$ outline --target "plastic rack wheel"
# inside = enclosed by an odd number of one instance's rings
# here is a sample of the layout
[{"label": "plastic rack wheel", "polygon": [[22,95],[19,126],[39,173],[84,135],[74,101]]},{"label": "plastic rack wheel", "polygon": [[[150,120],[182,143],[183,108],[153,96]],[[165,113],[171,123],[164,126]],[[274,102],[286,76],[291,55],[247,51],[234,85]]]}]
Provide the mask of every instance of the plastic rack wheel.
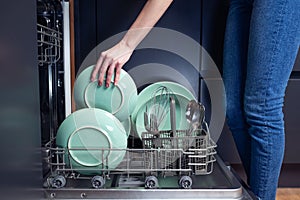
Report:
[{"label": "plastic rack wheel", "polygon": [[153,189],[158,188],[158,179],[154,176],[147,176],[145,180],[145,188],[149,189]]},{"label": "plastic rack wheel", "polygon": [[94,188],[98,189],[103,187],[105,184],[105,179],[101,176],[94,176],[91,181],[93,188]]},{"label": "plastic rack wheel", "polygon": [[187,176],[182,176],[179,181],[179,185],[181,188],[188,189],[192,187],[192,181],[191,177]]},{"label": "plastic rack wheel", "polygon": [[66,185],[66,181],[65,177],[61,175],[56,175],[58,176],[53,177],[50,182],[51,187],[56,188],[62,188]]}]

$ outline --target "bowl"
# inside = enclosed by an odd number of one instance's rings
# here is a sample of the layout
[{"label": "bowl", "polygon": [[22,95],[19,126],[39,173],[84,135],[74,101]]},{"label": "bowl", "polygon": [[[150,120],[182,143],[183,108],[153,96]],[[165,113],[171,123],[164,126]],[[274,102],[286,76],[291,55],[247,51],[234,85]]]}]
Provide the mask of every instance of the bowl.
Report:
[{"label": "bowl", "polygon": [[127,136],[124,128],[120,121],[110,113],[101,109],[91,108],[86,108],[74,112],[71,114],[63,121],[58,130],[56,138],[56,143],[57,147],[67,149],[64,158],[68,166],[80,173],[85,174],[100,174],[102,168],[111,169],[115,169],[122,160],[126,152],[127,144]]},{"label": "bowl", "polygon": [[121,69],[119,82],[117,86],[113,84],[114,74],[112,78],[112,84],[107,88],[104,86],[98,86],[98,81],[91,82],[90,78],[94,65],[87,68],[80,73],[75,82],[74,87],[74,99],[77,110],[84,108],[99,108],[104,110],[114,115],[121,121],[125,121],[130,115],[134,110],[137,99],[137,89],[135,83],[129,74],[125,70]]}]

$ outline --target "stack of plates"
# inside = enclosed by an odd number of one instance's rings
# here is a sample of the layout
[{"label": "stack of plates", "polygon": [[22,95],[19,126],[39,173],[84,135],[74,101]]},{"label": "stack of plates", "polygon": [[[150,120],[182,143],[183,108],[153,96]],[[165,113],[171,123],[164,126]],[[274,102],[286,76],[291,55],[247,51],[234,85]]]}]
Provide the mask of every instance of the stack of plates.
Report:
[{"label": "stack of plates", "polygon": [[133,80],[126,71],[121,70],[119,83],[117,86],[112,83],[109,88],[97,86],[97,81],[90,83],[90,77],[94,66],[90,66],[80,73],[75,82],[74,89],[74,97],[76,105],[76,111],[68,116],[59,127],[56,138],[56,143],[58,147],[67,149],[65,160],[67,164],[82,174],[99,174],[103,168],[112,169],[116,168],[123,159],[126,152],[127,141],[130,131],[130,116],[134,109],[137,99],[137,89]]},{"label": "stack of plates", "polygon": [[[188,128],[188,124],[185,116],[186,106],[190,100],[196,100],[191,92],[181,85],[173,82],[159,82],[152,84],[145,88],[137,96],[137,89],[133,80],[127,72],[121,70],[119,85],[110,84],[110,87],[98,87],[97,82],[91,82],[90,77],[94,66],[90,66],[80,73],[76,80],[74,87],[74,98],[76,105],[76,111],[69,115],[60,126],[57,133],[56,140],[57,146],[66,149],[64,158],[67,165],[82,174],[98,174],[102,173],[102,169],[115,169],[123,159],[126,152],[127,144],[127,139],[131,130],[131,121],[133,121],[137,135],[141,138],[142,133],[146,131],[144,125],[144,113],[151,102],[152,97],[156,90],[162,86],[167,87],[175,100],[176,120],[176,128],[184,130]],[[160,125],[159,130],[171,130],[170,115],[167,115]]]}]

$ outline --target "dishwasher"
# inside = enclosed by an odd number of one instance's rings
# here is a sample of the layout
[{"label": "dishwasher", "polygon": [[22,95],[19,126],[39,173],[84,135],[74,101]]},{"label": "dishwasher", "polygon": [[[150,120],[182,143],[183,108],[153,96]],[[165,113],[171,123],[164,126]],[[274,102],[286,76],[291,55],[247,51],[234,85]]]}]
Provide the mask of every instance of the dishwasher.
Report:
[{"label": "dishwasher", "polygon": [[[105,150],[126,152],[123,161],[114,169],[109,169],[102,165],[100,175],[87,175],[66,162],[65,158],[69,156],[70,149],[57,147],[55,141],[57,129],[64,119],[70,112],[70,84],[68,56],[69,28],[69,2],[56,0],[37,0],[38,14],[38,44],[40,79],[47,80],[45,84],[40,86],[41,105],[42,133],[43,176],[44,180],[43,189],[45,199],[246,199],[255,199],[239,178],[223,161],[215,150],[216,144],[211,138],[208,126],[205,121],[202,128],[190,134],[188,130],[169,130],[159,131],[159,137],[148,132],[144,132],[141,139],[134,137],[134,131],[130,132],[127,149],[92,149],[103,155]],[[108,162],[102,159],[102,163]],[[83,149],[74,149],[78,151]]]}]

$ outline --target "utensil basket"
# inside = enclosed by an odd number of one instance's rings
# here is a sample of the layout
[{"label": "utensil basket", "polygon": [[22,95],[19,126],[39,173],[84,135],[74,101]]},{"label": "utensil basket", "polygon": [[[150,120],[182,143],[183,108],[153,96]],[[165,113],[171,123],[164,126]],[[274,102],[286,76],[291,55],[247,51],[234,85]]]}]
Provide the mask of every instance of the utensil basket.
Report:
[{"label": "utensil basket", "polygon": [[[199,129],[194,131],[190,134],[188,130],[177,130],[175,134],[171,130],[165,131],[160,131],[159,134],[155,135],[151,133],[145,132],[142,134],[143,146],[144,149],[150,149],[153,151],[148,151],[145,154],[145,168],[153,169],[151,168],[165,169],[163,174],[173,175],[185,173],[189,175],[193,174],[198,175],[210,174],[213,169],[213,162],[215,161],[214,154],[216,154],[215,149],[216,145],[213,140],[211,140],[209,133],[208,128],[206,129]],[[158,175],[156,171],[155,175]]]}]

